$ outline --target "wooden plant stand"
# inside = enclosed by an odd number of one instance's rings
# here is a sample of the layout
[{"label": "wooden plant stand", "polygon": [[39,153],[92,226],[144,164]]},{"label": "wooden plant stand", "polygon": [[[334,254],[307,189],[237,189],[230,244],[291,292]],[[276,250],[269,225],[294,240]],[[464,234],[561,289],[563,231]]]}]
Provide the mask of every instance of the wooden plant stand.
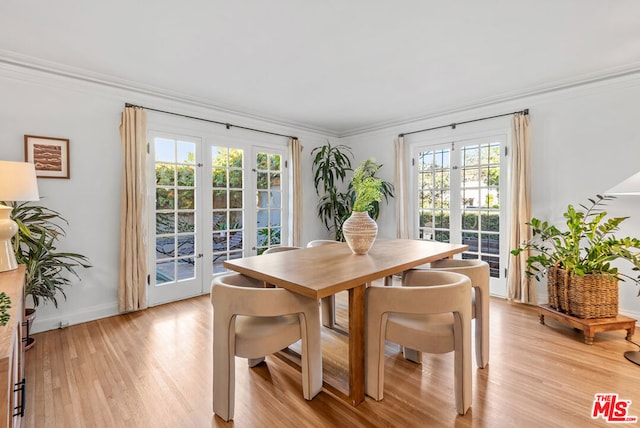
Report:
[{"label": "wooden plant stand", "polygon": [[558,311],[552,308],[548,304],[538,305],[539,319],[541,324],[545,324],[545,316],[554,320],[582,331],[584,336],[584,342],[589,345],[593,344],[594,338],[597,332],[616,330],[627,330],[626,340],[630,340],[634,334],[636,320],[632,318],[622,315],[610,318],[586,319],[578,318]]}]

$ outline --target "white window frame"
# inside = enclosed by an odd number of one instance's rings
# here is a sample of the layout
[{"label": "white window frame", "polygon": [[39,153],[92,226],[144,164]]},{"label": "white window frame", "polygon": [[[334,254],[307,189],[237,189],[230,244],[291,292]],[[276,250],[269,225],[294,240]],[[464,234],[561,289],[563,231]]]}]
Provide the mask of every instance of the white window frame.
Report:
[{"label": "white window frame", "polygon": [[[413,239],[419,239],[419,222],[418,209],[419,205],[418,190],[418,152],[445,147],[455,143],[456,148],[469,144],[486,142],[493,138],[498,137],[503,145],[501,149],[500,203],[500,250],[499,254],[500,264],[500,278],[491,278],[491,294],[501,297],[507,297],[506,282],[506,270],[510,253],[508,238],[510,220],[508,207],[510,203],[511,185],[511,130],[507,128],[499,128],[491,127],[483,131],[471,132],[466,134],[450,132],[445,136],[432,137],[427,134],[416,136],[407,144],[408,148],[410,171],[408,182],[410,191],[408,198],[410,231],[409,236]],[[459,200],[460,176],[452,172],[450,186],[452,190],[451,194],[450,237],[451,243],[461,243],[460,205]]]}]

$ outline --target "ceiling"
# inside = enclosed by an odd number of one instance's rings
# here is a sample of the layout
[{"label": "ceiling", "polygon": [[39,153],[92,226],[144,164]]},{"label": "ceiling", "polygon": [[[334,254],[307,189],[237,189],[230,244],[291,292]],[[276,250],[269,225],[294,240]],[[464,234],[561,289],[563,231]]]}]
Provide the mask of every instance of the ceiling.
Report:
[{"label": "ceiling", "polygon": [[397,123],[491,103],[591,80],[640,71],[640,0],[467,0],[445,1],[421,0],[269,0],[113,0],[100,2],[81,0],[3,0],[0,4],[0,62],[29,65],[178,98],[342,136]]}]

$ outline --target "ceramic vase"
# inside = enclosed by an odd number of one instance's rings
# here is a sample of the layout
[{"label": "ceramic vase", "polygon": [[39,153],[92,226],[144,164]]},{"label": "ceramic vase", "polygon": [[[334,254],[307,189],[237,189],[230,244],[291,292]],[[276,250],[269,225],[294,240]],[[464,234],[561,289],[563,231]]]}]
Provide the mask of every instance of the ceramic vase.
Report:
[{"label": "ceramic vase", "polygon": [[354,254],[362,255],[367,253],[373,244],[377,235],[378,227],[375,221],[369,216],[368,212],[362,212],[354,211],[348,219],[343,224],[343,235],[347,243]]}]

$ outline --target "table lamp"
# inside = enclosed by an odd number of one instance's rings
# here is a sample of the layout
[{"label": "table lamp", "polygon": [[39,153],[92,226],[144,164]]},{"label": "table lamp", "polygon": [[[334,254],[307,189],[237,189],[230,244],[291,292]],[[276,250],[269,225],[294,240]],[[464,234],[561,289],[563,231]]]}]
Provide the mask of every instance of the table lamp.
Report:
[{"label": "table lamp", "polygon": [[[635,195],[640,195],[640,171],[624,180],[604,193],[611,195],[618,195],[622,196]],[[625,358],[634,363],[640,366],[640,351],[628,351],[624,353]],[[640,344],[630,341],[637,346],[640,346]]]},{"label": "table lamp", "polygon": [[10,271],[17,268],[17,264],[13,247],[11,241],[12,238],[18,230],[17,223],[11,219],[12,206],[3,205],[5,202],[26,201],[37,201],[39,198],[35,168],[34,164],[25,162],[0,161],[0,202],[0,236],[0,272]]}]

